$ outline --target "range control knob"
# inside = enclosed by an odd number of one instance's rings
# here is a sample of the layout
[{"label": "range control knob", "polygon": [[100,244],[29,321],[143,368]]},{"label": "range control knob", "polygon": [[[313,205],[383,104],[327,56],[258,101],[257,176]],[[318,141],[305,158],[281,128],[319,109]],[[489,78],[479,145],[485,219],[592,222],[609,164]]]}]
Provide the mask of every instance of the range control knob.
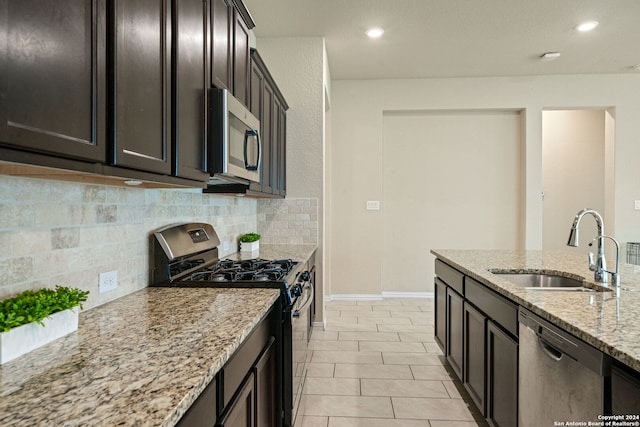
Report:
[{"label": "range control knob", "polygon": [[302,295],[302,288],[300,284],[296,284],[292,286],[291,291],[292,295],[297,296],[295,297]]},{"label": "range control knob", "polygon": [[301,273],[300,277],[303,282],[308,282],[310,279],[310,275],[309,271],[305,271]]}]

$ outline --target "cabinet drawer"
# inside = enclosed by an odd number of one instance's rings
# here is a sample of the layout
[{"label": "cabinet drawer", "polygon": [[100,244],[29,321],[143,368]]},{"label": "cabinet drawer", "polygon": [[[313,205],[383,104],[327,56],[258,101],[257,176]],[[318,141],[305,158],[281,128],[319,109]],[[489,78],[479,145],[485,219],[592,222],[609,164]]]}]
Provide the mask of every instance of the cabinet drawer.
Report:
[{"label": "cabinet drawer", "polygon": [[254,363],[271,338],[271,316],[269,316],[260,323],[245,342],[234,354],[222,370],[223,386],[223,407],[226,407],[229,402],[247,374],[251,369]]},{"label": "cabinet drawer", "polygon": [[435,275],[461,295],[465,296],[464,289],[464,276],[462,273],[438,259],[435,259]]},{"label": "cabinet drawer", "polygon": [[466,298],[469,301],[497,323],[516,337],[518,336],[518,306],[475,280],[465,276],[465,282]]}]

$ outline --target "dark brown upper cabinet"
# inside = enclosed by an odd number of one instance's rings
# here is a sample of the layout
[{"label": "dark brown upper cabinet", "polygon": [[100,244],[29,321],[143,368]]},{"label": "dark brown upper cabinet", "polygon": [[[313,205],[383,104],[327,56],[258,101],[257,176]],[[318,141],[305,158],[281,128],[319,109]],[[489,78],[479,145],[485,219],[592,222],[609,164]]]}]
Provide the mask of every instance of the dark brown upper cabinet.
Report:
[{"label": "dark brown upper cabinet", "polygon": [[227,89],[246,106],[250,108],[250,37],[249,32],[255,25],[242,1],[224,0],[211,0],[211,81],[213,85],[219,88]]},{"label": "dark brown upper cabinet", "polygon": [[88,161],[104,162],[106,157],[106,72],[105,63],[106,41],[106,13],[104,0],[61,0],[53,2],[44,2],[36,0],[0,0],[0,95],[0,145],[41,153]]},{"label": "dark brown upper cabinet", "polygon": [[173,0],[173,95],[174,104],[173,111],[173,154],[174,166],[173,175],[181,177],[207,182],[209,175],[206,171],[207,111],[208,106],[209,70],[208,38],[209,30],[209,4],[207,0]]},{"label": "dark brown upper cabinet", "polygon": [[233,38],[232,25],[234,8],[230,0],[211,0],[210,8],[211,14],[211,81],[214,86],[221,89],[227,89],[233,93]]},{"label": "dark brown upper cabinet", "polygon": [[234,25],[233,32],[234,36],[233,51],[233,82],[234,80],[233,91],[234,95],[240,102],[249,108],[250,88],[249,80],[250,76],[250,41],[249,30],[243,19],[242,15],[236,10],[234,10]]},{"label": "dark brown upper cabinet", "polygon": [[287,143],[286,132],[286,110],[289,108],[283,98],[276,98],[276,108],[278,119],[278,128],[276,140],[277,142],[277,171],[278,175],[277,182],[277,188],[278,194],[282,197],[286,197],[286,147]]},{"label": "dark brown upper cabinet", "polygon": [[112,81],[110,87],[112,159],[114,165],[169,175],[172,171],[171,125],[171,0],[113,0],[111,4],[110,24],[113,36],[111,55],[111,69]]},{"label": "dark brown upper cabinet", "polygon": [[261,165],[261,183],[251,183],[249,189],[255,196],[285,197],[286,193],[286,165],[285,161],[286,147],[286,111],[289,107],[259,54],[257,50],[252,49],[251,53],[250,106],[252,113],[259,118],[261,125],[262,156]]}]

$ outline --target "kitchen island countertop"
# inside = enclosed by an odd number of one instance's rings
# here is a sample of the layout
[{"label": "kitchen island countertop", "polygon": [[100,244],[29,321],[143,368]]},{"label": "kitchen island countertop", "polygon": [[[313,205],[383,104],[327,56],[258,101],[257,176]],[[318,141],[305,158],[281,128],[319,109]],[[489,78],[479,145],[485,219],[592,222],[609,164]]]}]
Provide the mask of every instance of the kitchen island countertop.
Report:
[{"label": "kitchen island countertop", "polygon": [[146,288],[106,304],[81,313],[78,331],[12,361],[0,366],[0,426],[174,426],[254,328],[267,314],[279,295],[278,289]]},{"label": "kitchen island countertop", "polygon": [[[503,295],[518,304],[530,310],[636,370],[640,372],[640,266],[621,264],[621,286],[605,292],[584,292],[529,290],[511,283],[508,279],[488,271],[493,269],[507,271],[530,270],[573,275],[583,278],[587,284],[598,285],[593,278],[593,272],[588,269],[587,257],[585,253],[567,250],[549,251],[462,250],[435,249],[431,251],[438,258]],[[610,268],[614,268],[612,258]]]}]

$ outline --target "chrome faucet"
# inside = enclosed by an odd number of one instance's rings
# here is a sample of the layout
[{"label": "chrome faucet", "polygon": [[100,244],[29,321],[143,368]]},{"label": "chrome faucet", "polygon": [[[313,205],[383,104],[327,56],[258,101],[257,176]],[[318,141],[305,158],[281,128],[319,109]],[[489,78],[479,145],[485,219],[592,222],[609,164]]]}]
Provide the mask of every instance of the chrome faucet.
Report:
[{"label": "chrome faucet", "polygon": [[[589,243],[589,247],[593,245],[593,242],[597,240],[597,259],[594,263],[594,254],[589,252],[589,266],[590,270],[594,271],[594,280],[603,283],[609,283],[608,274],[611,274],[615,286],[620,286],[619,248],[619,242],[614,238],[604,234],[604,225],[602,217],[599,213],[592,209],[587,209],[582,210],[577,213],[574,219],[567,244],[569,246],[577,247],[579,244],[579,225],[582,219],[586,214],[590,214],[595,218],[597,226],[597,231],[598,235]],[[604,239],[609,239],[613,241],[616,247],[616,263],[615,272],[608,271],[604,253]]]},{"label": "chrome faucet", "polygon": [[592,246],[595,240],[602,241],[606,238],[614,242],[616,249],[616,253],[615,272],[604,270],[605,273],[611,274],[612,280],[616,287],[620,287],[620,275],[619,270],[620,272],[619,257],[619,245],[618,241],[614,238],[606,235],[602,235],[595,238],[589,243],[589,246]]},{"label": "chrome faucet", "polygon": [[594,277],[595,281],[603,283],[608,283],[608,279],[606,267],[606,262],[604,252],[604,223],[602,217],[599,213],[592,209],[586,209],[581,210],[577,213],[574,219],[567,244],[569,246],[578,247],[579,243],[579,225],[582,219],[586,214],[590,214],[595,218],[597,226],[597,237],[593,240],[597,240],[597,259],[594,263],[594,257],[593,253],[589,253],[589,267],[591,271],[594,271]]}]

